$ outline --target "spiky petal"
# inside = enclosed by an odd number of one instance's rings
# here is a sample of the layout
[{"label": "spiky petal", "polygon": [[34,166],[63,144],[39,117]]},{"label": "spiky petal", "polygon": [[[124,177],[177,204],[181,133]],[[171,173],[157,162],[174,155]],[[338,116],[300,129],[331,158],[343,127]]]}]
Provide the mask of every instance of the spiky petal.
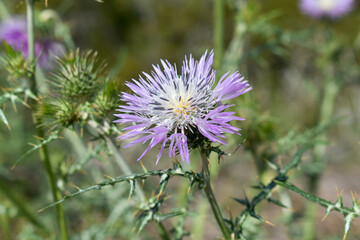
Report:
[{"label": "spiky petal", "polygon": [[161,60],[162,69],[159,65],[154,66],[151,74],[143,73],[144,77],[139,75],[139,80],[134,80],[125,84],[133,91],[133,94],[123,92],[120,99],[126,103],[118,108],[119,114],[114,115],[119,118],[114,121],[121,124],[133,124],[123,129],[126,133],[118,138],[120,139],[137,138],[124,147],[129,147],[139,143],[150,142],[140,159],[151,149],[160,143],[160,151],[157,157],[157,163],[160,158],[164,149],[168,147],[169,157],[175,157],[178,152],[183,161],[189,162],[189,146],[192,140],[190,136],[199,134],[208,141],[226,144],[224,140],[224,133],[238,133],[239,129],[230,125],[229,121],[244,119],[234,116],[234,112],[225,112],[229,105],[223,105],[222,101],[234,98],[251,90],[250,86],[238,72],[231,74],[227,73],[220,78],[219,83],[214,87],[216,71],[212,69],[213,57],[213,51],[206,53],[196,62],[191,55],[185,59],[179,75],[175,65],[171,65],[168,61]]}]

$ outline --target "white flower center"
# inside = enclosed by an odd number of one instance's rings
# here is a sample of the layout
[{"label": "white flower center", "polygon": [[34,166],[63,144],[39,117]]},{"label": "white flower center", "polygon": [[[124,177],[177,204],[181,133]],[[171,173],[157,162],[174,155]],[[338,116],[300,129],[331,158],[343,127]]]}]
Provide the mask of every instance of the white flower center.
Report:
[{"label": "white flower center", "polygon": [[325,11],[329,11],[335,8],[336,6],[336,1],[332,0],[318,0],[318,6],[321,10]]},{"label": "white flower center", "polygon": [[170,129],[177,131],[179,128],[182,132],[190,127],[194,126],[200,116],[208,111],[214,104],[211,91],[211,84],[200,84],[196,79],[184,80],[180,78],[177,78],[163,84],[159,90],[153,95],[154,102],[149,106],[153,123],[166,126]]}]

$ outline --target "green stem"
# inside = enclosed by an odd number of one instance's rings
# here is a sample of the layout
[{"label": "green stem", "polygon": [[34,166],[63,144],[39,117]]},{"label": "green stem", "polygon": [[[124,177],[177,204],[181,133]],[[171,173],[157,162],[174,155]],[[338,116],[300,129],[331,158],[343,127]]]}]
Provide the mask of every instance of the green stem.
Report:
[{"label": "green stem", "polygon": [[235,2],[236,6],[236,9],[234,23],[235,21],[234,31],[233,36],[225,53],[223,59],[222,66],[226,66],[226,71],[237,71],[241,62],[244,57],[245,38],[247,31],[247,25],[242,15],[247,6],[247,1],[243,0],[239,0]]},{"label": "green stem", "polygon": [[231,239],[229,230],[225,223],[224,219],[221,212],[216,200],[215,196],[212,190],[210,180],[210,173],[208,165],[209,163],[206,154],[203,150],[200,150],[200,153],[202,161],[202,171],[204,183],[205,187],[204,188],[207,198],[212,210],[214,215],[223,235],[225,240],[229,240]]},{"label": "green stem", "polygon": [[0,215],[0,223],[2,231],[2,235],[4,239],[5,240],[10,240],[12,239],[11,234],[11,230],[9,221],[9,217],[4,213]]},{"label": "green stem", "polygon": [[167,232],[166,228],[164,226],[160,221],[157,225],[158,231],[160,235],[161,239],[165,240],[169,240],[171,239]]},{"label": "green stem", "polygon": [[[311,194],[316,194],[318,190],[318,183],[322,172],[324,168],[324,156],[326,149],[326,147],[323,142],[327,141],[327,135],[325,131],[316,138],[322,143],[321,143],[314,146],[313,153],[313,159],[312,166],[309,172],[309,190]],[[326,124],[333,116],[334,106],[337,95],[340,87],[338,82],[332,77],[328,77],[324,83],[323,96],[320,108],[319,124]],[[308,202],[306,208],[304,220],[304,233],[303,240],[311,240],[315,239],[315,235],[316,207],[314,203]]]},{"label": "green stem", "polygon": [[[61,195],[57,188],[56,181],[57,183],[56,176],[52,169],[52,167],[48,151],[47,145],[44,145],[41,149],[41,154],[40,154],[50,181],[50,184],[54,201],[58,201],[61,199]],[[56,208],[58,216],[58,220],[60,227],[61,235],[63,240],[68,240],[68,234],[66,224],[65,217],[62,205],[60,204],[56,206]],[[42,129],[40,127],[38,130],[39,137],[42,138],[44,137],[44,133]],[[39,124],[39,119],[36,124]]]},{"label": "green stem", "polygon": [[223,55],[224,47],[224,0],[214,0],[214,7],[213,11],[214,17],[214,41],[215,55],[214,64],[215,68],[219,67],[221,63]]},{"label": "green stem", "polygon": [[[32,89],[35,95],[37,95],[37,86],[35,76],[35,49],[34,26],[34,0],[26,0],[27,18],[27,27],[28,49],[28,59],[31,64],[31,71],[30,80],[32,85]],[[56,183],[57,182],[56,177],[52,169],[51,163],[48,151],[47,145],[43,145],[40,151],[40,156],[44,164],[47,173],[49,178],[51,188],[54,201],[58,201],[61,199],[61,195],[58,191]],[[67,240],[68,236],[65,219],[64,213],[61,205],[60,204],[56,206],[62,239]],[[45,136],[44,132],[42,128],[38,128],[38,135],[41,139]],[[41,119],[34,117],[35,121],[35,125],[37,126],[41,125]]]},{"label": "green stem", "polygon": [[7,8],[4,3],[3,0],[0,0],[0,19],[3,20],[9,17],[9,13]]},{"label": "green stem", "polygon": [[[326,123],[332,118],[333,114],[336,97],[340,87],[336,80],[330,77],[330,79],[326,79],[324,85],[323,96],[321,105],[320,110],[319,122],[320,124],[324,124]],[[322,161],[326,148],[327,147],[323,144],[317,144],[314,148],[314,157],[315,161]],[[326,141],[327,137],[325,132],[320,135],[319,136],[319,140],[324,141]]]}]

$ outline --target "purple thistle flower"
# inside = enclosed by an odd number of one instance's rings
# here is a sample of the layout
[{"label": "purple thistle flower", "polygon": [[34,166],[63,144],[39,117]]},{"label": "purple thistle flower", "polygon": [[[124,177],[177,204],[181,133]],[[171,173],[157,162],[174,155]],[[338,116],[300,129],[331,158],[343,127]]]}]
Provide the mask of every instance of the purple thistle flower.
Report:
[{"label": "purple thistle flower", "polygon": [[222,101],[234,98],[251,90],[250,86],[238,72],[231,74],[227,73],[221,77],[217,85],[213,89],[216,71],[212,69],[213,57],[213,51],[208,55],[206,51],[199,61],[195,61],[190,54],[189,60],[186,57],[179,75],[175,65],[171,65],[168,61],[161,60],[162,68],[158,65],[154,66],[151,75],[143,72],[144,78],[140,75],[138,80],[134,80],[125,84],[135,93],[131,94],[123,92],[121,98],[127,104],[119,107],[120,114],[115,114],[119,119],[113,122],[131,125],[123,129],[126,133],[118,138],[123,139],[138,137],[124,147],[128,147],[149,141],[149,145],[138,160],[142,158],[150,149],[159,144],[160,148],[156,163],[158,162],[165,147],[168,147],[169,157],[175,156],[178,151],[183,161],[189,162],[189,149],[193,144],[194,135],[208,142],[227,144],[223,141],[224,133],[238,133],[239,129],[230,125],[229,122],[233,120],[245,120],[233,115],[235,113],[224,111],[234,105],[223,105]]},{"label": "purple thistle flower", "polygon": [[[22,51],[25,58],[29,57],[28,56],[28,49],[27,30],[26,21],[25,17],[21,16],[17,16],[4,20],[0,25],[0,41],[5,41],[13,48],[18,51]],[[65,50],[64,46],[60,43],[53,40],[47,39],[42,39],[35,42],[35,54],[38,59],[38,63],[41,67],[46,69],[51,66],[52,60],[54,60],[54,56],[60,56],[64,54]]]},{"label": "purple thistle flower", "polygon": [[326,18],[335,19],[341,17],[351,11],[354,5],[354,0],[301,0],[300,3],[300,7],[303,12],[304,13],[315,18],[320,18],[324,17]]}]

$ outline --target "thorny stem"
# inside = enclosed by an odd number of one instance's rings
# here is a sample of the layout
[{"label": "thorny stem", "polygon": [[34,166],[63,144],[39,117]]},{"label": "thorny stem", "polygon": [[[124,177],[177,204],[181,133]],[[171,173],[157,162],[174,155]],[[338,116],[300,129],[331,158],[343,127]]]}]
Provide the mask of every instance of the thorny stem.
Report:
[{"label": "thorny stem", "polygon": [[194,173],[189,171],[184,171],[181,169],[177,168],[171,169],[172,168],[165,170],[157,170],[140,173],[135,174],[128,176],[124,176],[116,178],[112,178],[108,180],[102,182],[88,187],[83,189],[78,189],[78,191],[68,195],[62,196],[64,197],[60,200],[51,204],[46,207],[42,209],[38,210],[38,212],[40,212],[59,204],[68,199],[90,191],[97,190],[101,190],[103,187],[108,186],[112,186],[115,184],[122,182],[127,182],[132,181],[138,179],[146,179],[147,177],[154,176],[160,176],[164,174],[166,174],[172,176],[178,176],[182,177],[187,178],[191,181],[199,182],[203,180],[200,178],[199,174]]},{"label": "thorny stem", "polygon": [[[133,173],[123,157],[116,147],[113,139],[105,135],[103,135],[108,145],[111,149],[113,152],[115,160],[125,175],[133,175]],[[161,222],[158,222],[158,230],[160,235],[163,240],[170,240],[170,238],[165,227],[164,226]],[[135,188],[135,192],[141,202],[145,202],[146,200],[145,195],[142,189],[138,183],[139,182],[135,182],[136,187]]]},{"label": "thorny stem", "polygon": [[[124,175],[133,175],[133,173],[123,157],[116,147],[113,139],[109,137],[104,135],[104,137],[108,145],[112,151],[116,162],[122,171]],[[137,181],[136,183],[135,192],[141,202],[147,201],[141,187],[140,186]]]},{"label": "thorny stem", "polygon": [[[30,80],[32,85],[32,89],[37,96],[37,90],[36,92],[37,86],[35,76],[35,50],[34,27],[34,0],[26,0],[27,18],[27,27],[28,49],[28,59],[32,67],[31,71]],[[41,147],[40,156],[43,162],[50,181],[50,184],[54,201],[58,201],[62,198],[58,191],[56,183],[56,177],[52,169],[51,163],[49,155],[47,146],[45,145]],[[61,235],[63,240],[67,240],[68,236],[64,214],[63,209],[61,203],[55,208],[57,209],[58,219],[60,227]],[[45,136],[44,132],[42,128],[38,128],[38,135],[41,139]],[[41,120],[34,117],[36,126],[39,126],[41,124]]]},{"label": "thorny stem", "polygon": [[[99,133],[101,137],[103,137],[112,151],[116,162],[124,174],[130,176],[130,175],[134,175],[130,168],[121,154],[116,147],[116,145],[114,139],[110,137],[106,134],[104,130],[97,122],[93,121],[89,121],[89,125],[93,128]],[[135,192],[141,202],[145,202],[146,198],[144,193],[138,182],[135,182]],[[165,228],[161,222],[158,222],[158,227],[159,233],[162,239],[165,240],[171,239],[170,238]]]},{"label": "thorny stem", "polygon": [[214,194],[211,187],[210,178],[210,173],[208,165],[209,163],[206,154],[203,150],[200,149],[200,153],[202,161],[202,170],[204,185],[204,190],[206,194],[208,200],[217,222],[220,228],[225,240],[229,240],[231,239],[228,227],[226,226],[225,222],[218,205]]}]

